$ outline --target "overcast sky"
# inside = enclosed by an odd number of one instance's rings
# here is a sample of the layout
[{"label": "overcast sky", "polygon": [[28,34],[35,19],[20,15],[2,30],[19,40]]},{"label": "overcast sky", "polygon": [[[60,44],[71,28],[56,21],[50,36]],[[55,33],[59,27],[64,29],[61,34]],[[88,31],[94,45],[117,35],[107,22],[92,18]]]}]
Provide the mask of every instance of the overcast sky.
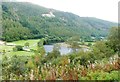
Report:
[{"label": "overcast sky", "polygon": [[40,5],[41,6],[48,7],[46,8],[51,8],[63,11],[71,12],[78,15],[82,17],[94,17],[110,21],[114,22],[118,22],[118,3],[120,0],[17,0],[20,1],[29,2]]}]

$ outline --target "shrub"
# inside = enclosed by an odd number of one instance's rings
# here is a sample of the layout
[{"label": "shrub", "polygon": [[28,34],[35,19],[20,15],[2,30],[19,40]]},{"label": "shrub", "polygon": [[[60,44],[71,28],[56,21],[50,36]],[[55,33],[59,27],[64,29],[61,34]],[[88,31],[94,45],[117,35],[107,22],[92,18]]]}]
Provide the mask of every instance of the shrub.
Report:
[{"label": "shrub", "polygon": [[14,47],[13,50],[15,52],[18,50],[16,49],[18,48]]},{"label": "shrub", "polygon": [[29,42],[26,42],[24,45],[24,46],[29,47],[30,43],[29,45]]},{"label": "shrub", "polygon": [[23,51],[23,46],[19,45],[15,46],[16,49],[15,50],[19,51]]},{"label": "shrub", "polygon": [[87,46],[91,46],[92,44],[93,43],[88,43]]}]

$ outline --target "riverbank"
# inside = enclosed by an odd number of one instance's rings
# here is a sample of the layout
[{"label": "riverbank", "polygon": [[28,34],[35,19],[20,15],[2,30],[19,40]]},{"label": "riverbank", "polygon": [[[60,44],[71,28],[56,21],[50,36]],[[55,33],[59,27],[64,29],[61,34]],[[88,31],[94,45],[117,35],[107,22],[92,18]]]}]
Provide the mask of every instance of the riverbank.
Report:
[{"label": "riverbank", "polygon": [[72,46],[64,42],[62,43],[55,43],[61,46],[62,47],[68,47]]}]

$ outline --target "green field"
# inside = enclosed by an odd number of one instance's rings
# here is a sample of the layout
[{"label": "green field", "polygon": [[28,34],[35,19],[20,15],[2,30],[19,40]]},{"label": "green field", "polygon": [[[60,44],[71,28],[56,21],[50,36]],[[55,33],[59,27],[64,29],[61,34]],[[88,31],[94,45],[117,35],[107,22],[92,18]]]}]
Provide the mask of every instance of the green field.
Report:
[{"label": "green field", "polygon": [[[34,55],[34,52],[29,51],[31,52],[25,51],[15,51],[17,52],[13,51],[13,49],[15,46],[1,45],[0,48],[0,52],[6,51],[5,52],[5,54],[4,55],[0,55],[0,58],[3,58],[5,56],[9,56],[10,57],[15,55],[20,56],[30,56]],[[7,44],[11,44],[24,46],[24,45],[27,41],[29,44],[30,49],[34,49],[34,51],[37,47],[36,48],[37,42],[41,39],[33,39],[31,40],[22,40],[11,42],[5,43]]]},{"label": "green field", "polygon": [[[24,46],[25,43],[28,42],[30,46],[30,47],[34,47],[35,45],[40,39],[34,39],[30,40],[22,40],[11,42],[6,43],[8,44],[12,44]],[[3,50],[11,50],[14,46],[1,45],[0,47],[0,51]]]},{"label": "green field", "polygon": [[28,40],[22,40],[11,42],[12,43],[18,45],[22,45],[23,47],[25,43],[28,42],[29,42],[30,46],[31,46],[38,42],[40,39],[32,39]]},{"label": "green field", "polygon": [[14,46],[12,46],[0,45],[0,52],[4,51],[3,50],[7,51],[11,51]]}]

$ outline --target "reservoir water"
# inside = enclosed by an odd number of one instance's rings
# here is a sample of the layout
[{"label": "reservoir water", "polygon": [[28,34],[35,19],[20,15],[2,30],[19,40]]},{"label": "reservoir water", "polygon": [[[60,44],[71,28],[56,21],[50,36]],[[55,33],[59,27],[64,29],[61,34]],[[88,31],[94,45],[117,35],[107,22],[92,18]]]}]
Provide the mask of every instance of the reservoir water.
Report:
[{"label": "reservoir water", "polygon": [[[70,53],[71,51],[72,53],[72,49],[70,48],[64,47],[66,46],[61,46],[59,50],[61,54],[61,55]],[[46,53],[51,52],[52,52],[54,45],[44,45],[44,46]]]},{"label": "reservoir water", "polygon": [[[59,52],[60,50],[61,55],[67,54],[73,52],[73,49],[71,48],[69,48],[65,46],[60,46]],[[44,46],[46,53],[51,52],[52,52],[54,45],[44,45]],[[76,51],[80,50],[87,51],[89,50],[87,48],[83,48],[81,49],[76,49]]]}]

